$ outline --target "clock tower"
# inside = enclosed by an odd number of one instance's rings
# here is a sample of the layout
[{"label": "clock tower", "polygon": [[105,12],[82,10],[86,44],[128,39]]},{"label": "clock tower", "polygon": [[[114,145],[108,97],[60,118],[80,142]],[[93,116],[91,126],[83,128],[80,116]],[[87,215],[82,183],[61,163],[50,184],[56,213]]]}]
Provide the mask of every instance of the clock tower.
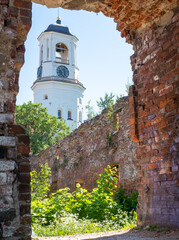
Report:
[{"label": "clock tower", "polygon": [[78,127],[83,121],[83,94],[85,89],[83,85],[79,80],[79,69],[77,66],[77,46],[78,38],[72,34],[68,27],[62,25],[60,20],[58,19],[56,23],[49,25],[47,29],[43,32],[42,32],[38,38],[39,44],[39,66],[37,70],[37,79],[33,84],[32,88],[34,95],[34,102],[41,103],[42,107],[46,107],[49,114],[65,120],[67,125],[74,129]]}]

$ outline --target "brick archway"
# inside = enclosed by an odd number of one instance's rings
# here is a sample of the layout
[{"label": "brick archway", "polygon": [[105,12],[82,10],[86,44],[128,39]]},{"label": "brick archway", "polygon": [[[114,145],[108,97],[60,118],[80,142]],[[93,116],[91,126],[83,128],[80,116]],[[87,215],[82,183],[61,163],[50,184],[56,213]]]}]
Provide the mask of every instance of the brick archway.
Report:
[{"label": "brick archway", "polygon": [[[177,198],[179,194],[178,186],[179,144],[178,134],[179,130],[179,96],[177,69],[177,60],[178,56],[177,49],[178,34],[177,23],[178,19],[177,0],[157,0],[145,1],[109,0],[105,1],[97,0],[65,0],[61,1],[49,0],[35,0],[34,2],[47,5],[49,7],[62,7],[68,9],[82,9],[97,12],[101,11],[107,16],[112,17],[117,24],[117,28],[129,43],[133,44],[135,53],[131,58],[134,85],[130,90],[131,138],[138,143],[138,186],[139,194],[138,221],[139,225],[155,224],[174,227],[178,226],[178,206]],[[14,125],[14,116],[16,101],[16,95],[18,91],[18,81],[19,73],[24,61],[24,42],[31,25],[31,0],[0,0],[0,30],[1,34],[0,43],[0,180],[0,192],[1,196],[0,203],[0,237],[15,239],[30,239],[30,183],[29,173],[30,169],[28,160],[29,146],[28,138],[24,134],[22,127]]]}]

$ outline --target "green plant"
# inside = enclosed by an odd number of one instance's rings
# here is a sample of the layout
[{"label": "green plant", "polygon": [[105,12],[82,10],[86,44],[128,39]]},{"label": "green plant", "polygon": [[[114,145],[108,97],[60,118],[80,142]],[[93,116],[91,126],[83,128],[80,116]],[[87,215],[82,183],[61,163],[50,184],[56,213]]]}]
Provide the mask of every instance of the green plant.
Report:
[{"label": "green plant", "polygon": [[163,228],[159,227],[156,223],[155,225],[152,225],[145,227],[146,230],[151,231],[164,232],[170,232],[171,230],[171,229],[167,227],[168,228]]},{"label": "green plant", "polygon": [[108,94],[106,92],[104,98],[101,98],[101,96],[99,101],[97,101],[97,106],[99,107],[100,111],[101,111],[114,105],[115,103],[115,98],[116,98],[114,94],[112,93]]},{"label": "green plant", "polygon": [[79,163],[84,159],[82,158],[84,157],[80,156],[77,161],[75,161],[73,165],[75,166],[73,167],[77,167]]},{"label": "green plant", "polygon": [[107,94],[106,92],[104,98],[100,98],[99,102],[98,100],[97,103],[98,108],[99,106],[100,111],[105,110],[103,109],[107,109],[107,113],[108,117],[112,124],[113,128],[115,131],[118,130],[119,126],[119,120],[118,115],[115,111],[114,109],[114,105],[118,100],[119,102],[121,95],[120,97],[118,96],[113,95],[113,93]]},{"label": "green plant", "polygon": [[89,120],[96,116],[96,114],[94,110],[93,106],[91,106],[91,100],[90,99],[85,107],[86,111],[87,109],[87,119]]},{"label": "green plant", "polygon": [[[123,206],[116,201],[114,196],[117,188],[117,178],[115,173],[115,169],[108,166],[100,176],[96,183],[99,185],[90,192],[85,189],[78,187],[76,189],[73,193],[70,193],[68,188],[58,190],[56,193],[52,193],[47,198],[47,194],[49,187],[49,182],[46,188],[42,192],[38,191],[35,195],[36,187],[31,188],[35,197],[32,199],[31,210],[33,227],[38,236],[52,236],[55,228],[56,234],[60,236],[66,234],[71,234],[78,233],[78,228],[80,228],[79,233],[91,232],[95,232],[103,230],[109,230],[118,229],[130,226],[134,226],[136,221],[136,215],[134,211],[131,213],[123,210]],[[40,172],[44,176],[41,178],[48,182],[50,175],[48,165],[42,166],[42,168],[47,170]],[[72,220],[72,226],[68,225],[70,230],[68,232],[65,221],[69,220],[69,216]],[[37,178],[35,174],[32,174],[32,179],[33,185]],[[40,193],[40,197],[36,196]],[[40,231],[44,233],[41,235]]]},{"label": "green plant", "polygon": [[17,105],[16,110],[16,124],[20,124],[25,126],[27,136],[28,134],[30,138],[30,144],[31,150],[33,154],[36,154],[50,146],[56,143],[58,140],[63,138],[70,133],[70,129],[62,119],[59,121],[57,117],[49,115],[46,108],[42,108],[40,104],[36,103],[28,102],[29,103],[25,103],[22,105]]},{"label": "green plant", "polygon": [[162,232],[170,232],[171,230],[171,228],[167,227],[165,228],[160,228],[159,231]]},{"label": "green plant", "polygon": [[79,219],[78,215],[74,214],[68,214],[60,218],[55,218],[54,222],[47,226],[43,226],[43,225],[37,223],[33,224],[33,237],[41,237],[60,236],[78,234],[90,233],[99,232],[111,231],[118,230],[124,228],[133,228],[135,225],[135,221],[130,221],[129,223],[128,219],[124,219],[120,218],[121,220],[121,224],[116,223],[112,220],[105,220],[101,222],[97,222],[93,220],[85,219]]},{"label": "green plant", "polygon": [[78,166],[78,162],[74,162],[73,166],[74,164],[74,167],[76,167]]},{"label": "green plant", "polygon": [[79,162],[83,160],[83,157],[81,155],[78,159]]},{"label": "green plant", "polygon": [[57,171],[57,169],[58,169],[56,165],[53,165],[51,168],[52,171]]},{"label": "green plant", "polygon": [[64,159],[62,163],[58,165],[59,169],[61,167],[63,167],[68,165],[68,160],[64,154]]},{"label": "green plant", "polygon": [[31,198],[32,202],[35,201],[40,201],[46,198],[50,188],[50,182],[51,170],[48,165],[48,163],[47,163],[39,165],[41,168],[39,173],[38,174],[35,170],[31,171]]},{"label": "green plant", "polygon": [[115,194],[114,199],[120,207],[123,210],[128,212],[135,211],[136,211],[138,200],[138,192],[134,192],[127,194],[126,195],[126,190],[121,187],[120,187],[116,190]]},{"label": "green plant", "polygon": [[111,143],[112,139],[111,133],[110,131],[107,135],[106,139],[107,141],[107,146],[109,147]]}]

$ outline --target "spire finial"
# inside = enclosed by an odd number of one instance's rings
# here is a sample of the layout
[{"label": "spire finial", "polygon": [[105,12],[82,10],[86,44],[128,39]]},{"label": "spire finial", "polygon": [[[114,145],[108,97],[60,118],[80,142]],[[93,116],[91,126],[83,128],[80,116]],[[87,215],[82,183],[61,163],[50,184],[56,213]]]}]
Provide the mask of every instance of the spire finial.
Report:
[{"label": "spire finial", "polygon": [[59,24],[61,24],[61,21],[59,15],[59,6],[58,8],[58,14],[56,23]]}]

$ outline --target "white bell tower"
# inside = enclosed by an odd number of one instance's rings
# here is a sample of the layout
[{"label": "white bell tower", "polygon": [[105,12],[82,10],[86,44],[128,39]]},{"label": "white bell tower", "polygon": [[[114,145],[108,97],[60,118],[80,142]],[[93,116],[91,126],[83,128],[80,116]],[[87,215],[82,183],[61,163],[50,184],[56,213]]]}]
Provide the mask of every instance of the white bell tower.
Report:
[{"label": "white bell tower", "polygon": [[41,103],[42,107],[46,107],[49,114],[58,117],[59,119],[63,118],[69,126],[73,129],[77,128],[83,121],[83,95],[85,88],[82,83],[78,80],[79,76],[79,70],[77,66],[77,57],[76,50],[77,46],[78,38],[72,34],[67,26],[61,25],[61,21],[57,20],[56,24],[49,25],[47,29],[43,32],[42,32],[38,38],[39,42],[39,66],[37,72],[37,80],[33,84],[32,88],[34,95],[34,103]]}]

